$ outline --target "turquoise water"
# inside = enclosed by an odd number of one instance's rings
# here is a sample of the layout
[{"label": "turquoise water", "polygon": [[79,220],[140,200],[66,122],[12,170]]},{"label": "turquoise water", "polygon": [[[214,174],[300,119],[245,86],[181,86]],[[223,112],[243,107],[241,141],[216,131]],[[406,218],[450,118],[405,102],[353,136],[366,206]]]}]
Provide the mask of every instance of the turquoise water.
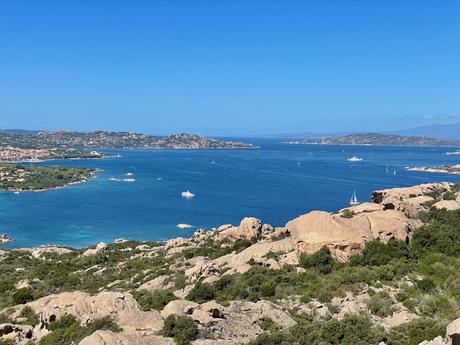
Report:
[{"label": "turquoise water", "polygon": [[[351,194],[355,189],[361,201],[368,200],[372,191],[376,189],[411,185],[435,181],[447,181],[460,182],[460,176],[451,175],[408,172],[403,167],[460,163],[460,157],[444,155],[450,149],[438,148],[366,147],[305,145],[290,145],[260,140],[255,142],[263,147],[258,150],[178,150],[122,150],[106,152],[118,153],[123,157],[98,160],[50,162],[41,164],[55,164],[96,167],[104,170],[88,183],[46,192],[13,194],[0,193],[0,233],[7,233],[16,240],[9,247],[33,246],[45,244],[58,244],[79,247],[94,244],[100,241],[112,241],[118,237],[143,240],[164,240],[178,236],[188,236],[198,228],[211,228],[227,223],[237,224],[244,216],[255,216],[275,226],[282,226],[290,219],[314,209],[333,211],[347,206]],[[345,159],[354,155],[364,157],[364,162],[350,163]],[[196,196],[189,200],[182,198],[180,192],[191,190]],[[194,228],[187,230],[177,229],[179,223],[192,224]],[[135,178],[136,182],[132,183],[108,180],[111,179]],[[385,173],[387,164],[391,173]],[[134,176],[125,176],[130,171]]]}]

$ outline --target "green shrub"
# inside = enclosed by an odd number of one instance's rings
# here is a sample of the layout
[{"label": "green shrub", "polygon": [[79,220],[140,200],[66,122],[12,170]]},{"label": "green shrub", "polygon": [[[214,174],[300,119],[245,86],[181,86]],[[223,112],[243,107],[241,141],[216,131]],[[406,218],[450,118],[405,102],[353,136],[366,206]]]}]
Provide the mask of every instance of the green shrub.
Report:
[{"label": "green shrub", "polygon": [[157,290],[153,292],[150,292],[146,290],[141,290],[139,291],[135,291],[133,294],[134,297],[141,306],[144,311],[148,311],[153,309],[159,311],[163,309],[170,301],[177,299],[177,298],[171,291],[165,290]]},{"label": "green shrub", "polygon": [[391,316],[393,313],[393,302],[391,298],[387,292],[382,291],[375,294],[368,300],[367,300],[366,304],[371,313],[375,315],[383,318],[384,317]]},{"label": "green shrub", "polygon": [[391,260],[399,258],[404,258],[408,257],[409,253],[406,245],[403,241],[391,240],[386,244],[378,240],[374,240],[367,243],[365,247],[361,256],[352,256],[351,264],[355,266],[357,265],[374,266],[381,266],[389,263]]},{"label": "green shrub", "polygon": [[0,345],[13,345],[13,341],[8,339],[4,340],[0,340]]},{"label": "green shrub", "polygon": [[331,272],[334,261],[332,257],[328,248],[327,247],[323,247],[318,251],[312,255],[308,255],[304,253],[301,254],[300,259],[299,265],[305,269],[314,268],[318,270],[322,274],[327,274]]},{"label": "green shrub", "polygon": [[443,194],[443,200],[455,200],[456,198],[456,194],[454,192],[448,191]]},{"label": "green shrub", "polygon": [[193,319],[187,316],[179,316],[172,314],[165,319],[163,328],[162,335],[166,337],[171,337],[175,339],[177,345],[185,345],[190,344],[191,341],[196,339],[198,335],[198,329],[197,325]]},{"label": "green shrub", "polygon": [[265,331],[269,331],[273,332],[278,330],[279,328],[275,322],[269,317],[263,317],[257,321],[257,325],[263,330]]},{"label": "green shrub", "polygon": [[109,330],[113,332],[119,332],[120,330],[118,326],[108,317],[96,320],[88,324],[84,327],[80,326],[79,322],[71,315],[65,315],[58,320],[50,323],[49,328],[52,332],[41,339],[38,345],[62,345],[77,344],[84,338],[92,334],[97,330]]},{"label": "green shrub", "polygon": [[435,284],[433,280],[429,278],[425,278],[417,282],[417,286],[420,290],[424,292],[428,292],[432,291],[435,287]]},{"label": "green shrub", "polygon": [[34,312],[31,307],[27,306],[26,306],[21,310],[20,317],[27,319],[26,320],[24,323],[30,325],[34,326],[38,324],[39,323],[39,319],[37,315]]},{"label": "green shrub", "polygon": [[341,217],[346,218],[352,218],[354,215],[354,211],[347,209],[342,213]]},{"label": "green shrub", "polygon": [[415,320],[394,328],[390,329],[389,333],[385,342],[388,345],[416,345],[426,340],[430,340],[435,338],[438,336],[444,336],[445,333],[446,323],[441,323],[425,318]]},{"label": "green shrub", "polygon": [[251,345],[338,345],[362,345],[377,344],[385,339],[382,328],[373,326],[366,318],[358,316],[347,316],[338,322],[338,320],[318,321],[314,322],[304,319],[300,319],[298,325],[285,330],[267,334],[262,334],[255,340],[249,343]]},{"label": "green shrub", "polygon": [[16,291],[13,295],[13,300],[15,304],[26,304],[26,303],[34,300],[34,296],[32,292],[29,288],[23,288],[16,290]]},{"label": "green shrub", "polygon": [[197,303],[203,303],[207,301],[215,299],[216,292],[213,286],[208,283],[204,283],[198,282],[190,292],[187,296],[187,300],[193,301]]}]

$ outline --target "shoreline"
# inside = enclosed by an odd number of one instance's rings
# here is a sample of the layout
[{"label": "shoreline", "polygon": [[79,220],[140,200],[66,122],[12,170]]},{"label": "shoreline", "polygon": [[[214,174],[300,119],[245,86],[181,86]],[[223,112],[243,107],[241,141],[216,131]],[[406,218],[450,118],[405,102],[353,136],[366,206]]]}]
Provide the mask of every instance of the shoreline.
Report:
[{"label": "shoreline", "polygon": [[28,193],[43,192],[64,189],[72,186],[86,183],[91,179],[97,178],[97,173],[99,173],[103,171],[102,169],[95,169],[95,171],[91,172],[90,176],[87,178],[81,180],[68,183],[62,186],[53,187],[40,189],[33,190],[13,189],[0,189],[0,194],[1,192],[6,193],[16,193],[14,194],[30,192]]},{"label": "shoreline", "polygon": [[342,143],[320,143],[314,142],[310,143],[294,142],[280,142],[281,144],[292,145],[314,145],[337,146],[354,146],[377,147],[409,147],[420,148],[424,147],[431,148],[460,148],[460,146],[440,145],[400,145],[378,144],[358,144],[346,143],[348,144]]}]

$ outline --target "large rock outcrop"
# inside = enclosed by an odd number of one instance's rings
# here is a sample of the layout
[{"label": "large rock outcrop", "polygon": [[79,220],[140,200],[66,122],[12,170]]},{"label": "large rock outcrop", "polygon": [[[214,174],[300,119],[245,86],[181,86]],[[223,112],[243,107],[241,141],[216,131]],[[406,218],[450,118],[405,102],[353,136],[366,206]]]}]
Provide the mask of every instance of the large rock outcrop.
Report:
[{"label": "large rock outcrop", "polygon": [[219,343],[224,340],[231,341],[235,343],[245,343],[255,338],[262,333],[262,329],[258,325],[258,321],[264,318],[271,318],[279,327],[286,328],[296,325],[296,323],[284,309],[273,303],[266,301],[259,301],[255,303],[246,301],[232,301],[229,306],[225,307],[213,301],[206,302],[200,305],[189,301],[176,300],[170,302],[161,313],[164,318],[172,314],[189,316],[197,322],[200,328],[206,331],[207,338],[215,341]]},{"label": "large rock outcrop", "polygon": [[384,210],[374,206],[365,208],[365,205],[360,205],[355,208],[348,208],[350,217],[344,213],[334,214],[321,211],[314,211],[299,217],[287,223],[286,228],[290,233],[293,244],[300,253],[304,252],[310,254],[314,253],[324,246],[328,247],[332,254],[340,261],[346,261],[351,255],[360,253],[364,248],[366,242],[376,239],[386,242],[391,239],[395,239],[407,241],[414,226],[414,222],[408,219],[402,212],[394,210]]},{"label": "large rock outcrop", "polygon": [[109,331],[98,330],[89,336],[83,339],[78,345],[144,345],[148,344],[157,345],[175,345],[174,339],[153,335],[148,335],[140,333],[128,333],[124,332],[120,333],[116,333]]},{"label": "large rock outcrop", "polygon": [[[47,326],[50,322],[57,320],[63,316],[68,314],[72,315],[83,324],[106,317],[111,317],[122,329],[130,331],[141,331],[153,334],[158,334],[161,330],[163,326],[163,321],[158,311],[141,311],[140,306],[130,293],[109,292],[102,292],[96,295],[92,296],[86,293],[76,291],[47,296],[26,304],[38,315],[43,328]],[[19,318],[23,306],[17,306],[11,317],[14,319]]]},{"label": "large rock outcrop", "polygon": [[373,192],[372,197],[373,202],[382,205],[385,210],[391,209],[394,210],[399,210],[411,218],[416,217],[418,212],[428,209],[424,203],[434,200],[433,195],[439,195],[447,191],[450,191],[453,186],[452,183],[443,182],[441,183],[436,183],[422,184],[414,186],[401,188],[395,188],[379,190]]},{"label": "large rock outcrop", "polygon": [[235,240],[241,238],[249,240],[256,238],[262,234],[262,223],[259,219],[252,217],[247,217],[243,219],[238,227],[235,227],[231,225],[225,225],[221,226],[218,230],[218,236],[217,236],[219,240],[231,239]]}]

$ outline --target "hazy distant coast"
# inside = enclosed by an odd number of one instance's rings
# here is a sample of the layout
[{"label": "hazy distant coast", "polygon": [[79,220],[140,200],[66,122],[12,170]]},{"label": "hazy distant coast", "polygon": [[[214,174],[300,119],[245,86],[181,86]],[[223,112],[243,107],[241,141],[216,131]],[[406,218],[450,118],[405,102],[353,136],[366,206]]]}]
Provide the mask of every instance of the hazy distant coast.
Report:
[{"label": "hazy distant coast", "polygon": [[412,136],[392,135],[377,133],[357,133],[359,134],[354,134],[332,137],[327,137],[320,139],[310,139],[290,141],[285,141],[286,144],[311,144],[334,145],[344,145],[367,146],[442,146],[451,147],[460,146],[460,141],[443,140],[419,136]]}]

